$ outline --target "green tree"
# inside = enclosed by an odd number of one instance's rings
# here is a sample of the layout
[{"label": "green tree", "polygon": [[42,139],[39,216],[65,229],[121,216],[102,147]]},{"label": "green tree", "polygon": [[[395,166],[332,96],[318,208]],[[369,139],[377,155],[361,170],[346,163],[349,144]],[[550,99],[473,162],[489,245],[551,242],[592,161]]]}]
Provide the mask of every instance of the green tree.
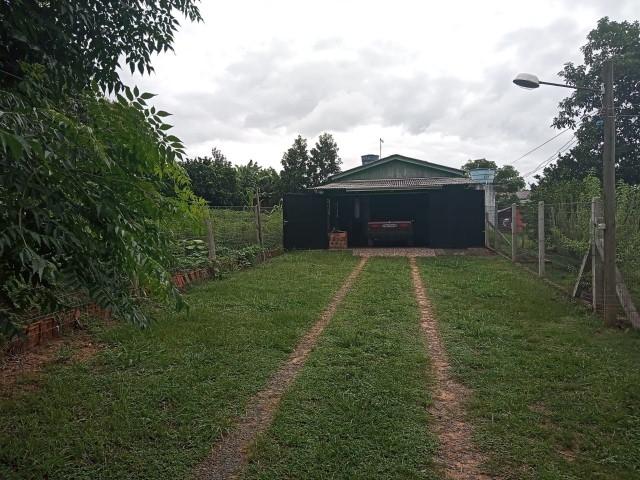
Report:
[{"label": "green tree", "polygon": [[498,168],[495,162],[485,159],[477,159],[468,161],[460,168],[468,173],[471,169],[484,168],[494,169],[496,172],[494,180],[497,201],[501,205],[513,203],[518,201],[515,193],[525,188],[526,184],[524,180],[520,175],[517,169],[510,165],[506,165]]},{"label": "green tree", "polygon": [[278,172],[272,168],[264,168],[252,160],[245,165],[240,165],[236,166],[236,170],[238,179],[238,194],[241,200],[242,204],[246,203],[246,200],[255,193],[256,189],[259,189],[261,193],[261,204],[264,206],[272,206],[278,204],[281,198],[280,189],[280,178]]},{"label": "green tree", "polygon": [[467,172],[473,169],[481,168],[485,168],[497,170],[497,165],[495,162],[483,158],[479,159],[469,160],[460,168]]},{"label": "green tree", "polygon": [[[640,184],[640,95],[638,87],[640,83],[640,22],[617,22],[605,17],[599,20],[597,27],[588,34],[586,43],[581,49],[583,56],[583,64],[567,63],[559,74],[568,84],[600,89],[603,62],[608,59],[613,59],[615,76],[614,83],[616,106],[616,176],[628,184]],[[560,102],[558,115],[552,123],[557,129],[574,128],[577,144],[567,153],[559,157],[556,163],[545,168],[542,176],[536,176],[541,184],[581,179],[593,173],[601,179],[603,138],[601,111],[602,103],[601,94],[578,89]]]},{"label": "green tree", "polygon": [[200,157],[186,160],[182,165],[190,178],[192,187],[195,194],[201,197],[211,205],[216,206],[223,205],[225,206],[237,204],[238,200],[238,180],[236,170],[220,150],[214,147],[210,156]]},{"label": "green tree", "polygon": [[309,185],[308,171],[309,157],[307,147],[307,141],[299,134],[289,149],[283,155],[281,162],[283,168],[280,175],[281,179],[281,185],[283,193],[298,192],[303,190]]},{"label": "green tree", "polygon": [[121,61],[131,69],[149,73],[153,71],[150,60],[153,55],[171,50],[175,32],[179,23],[176,13],[183,15],[192,21],[200,21],[201,17],[196,4],[198,0],[141,0],[134,2],[123,2],[119,0],[63,0],[51,1],[29,0],[0,1],[0,68],[16,76],[0,75],[0,86],[14,86],[23,75],[21,63],[42,65],[47,72],[51,87],[66,91],[70,88],[86,88],[94,82],[106,89],[119,91],[123,86],[117,71]]},{"label": "green tree", "polygon": [[340,172],[340,168],[342,161],[338,154],[339,149],[332,135],[328,133],[322,133],[315,145],[311,150],[307,169],[308,187],[313,187],[318,186],[325,182],[330,176]]},{"label": "green tree", "polygon": [[510,165],[506,165],[497,169],[494,181],[496,185],[496,192],[510,194],[514,193],[525,188],[526,184],[524,180],[520,175],[517,169]]},{"label": "green tree", "polygon": [[[199,204],[189,187],[189,179],[177,162],[184,154],[184,147],[164,120],[169,114],[146,104],[154,95],[122,86],[117,74],[119,58],[132,69],[149,72],[151,54],[170,49],[177,22],[174,12],[199,20],[200,16],[192,0],[147,0],[125,4],[112,0],[62,0],[54,2],[18,0],[0,3],[0,69],[7,73],[0,73],[0,220],[3,226],[0,235],[0,326],[8,332],[21,312],[54,307],[65,301],[58,293],[81,292],[119,317],[144,325],[148,319],[130,294],[134,286],[158,299],[181,301],[168,273],[171,219],[190,215]],[[118,92],[115,102],[104,97],[103,92],[110,89]]]}]

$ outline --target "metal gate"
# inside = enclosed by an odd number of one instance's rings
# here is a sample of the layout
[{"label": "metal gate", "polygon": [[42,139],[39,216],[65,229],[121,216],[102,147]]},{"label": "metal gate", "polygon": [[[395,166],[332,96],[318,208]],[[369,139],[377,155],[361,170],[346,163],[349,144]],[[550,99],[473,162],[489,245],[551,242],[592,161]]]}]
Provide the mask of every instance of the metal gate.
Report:
[{"label": "metal gate", "polygon": [[283,204],[283,244],[285,249],[323,249],[328,247],[327,222],[327,199],[323,195],[315,193],[292,193],[284,195]]},{"label": "metal gate", "polygon": [[484,191],[467,189],[446,189],[441,191],[434,191],[430,197],[429,225],[430,229],[430,239],[429,246],[436,248],[459,248],[480,247],[484,246]]}]

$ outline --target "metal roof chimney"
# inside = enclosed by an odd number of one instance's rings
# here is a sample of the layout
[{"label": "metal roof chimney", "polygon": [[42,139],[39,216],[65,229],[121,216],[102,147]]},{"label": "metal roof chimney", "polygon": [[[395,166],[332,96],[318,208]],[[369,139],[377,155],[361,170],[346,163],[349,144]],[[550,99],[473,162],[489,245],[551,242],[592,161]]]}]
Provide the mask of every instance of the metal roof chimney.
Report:
[{"label": "metal roof chimney", "polygon": [[362,165],[365,165],[376,161],[379,159],[379,155],[371,154],[361,155]]}]

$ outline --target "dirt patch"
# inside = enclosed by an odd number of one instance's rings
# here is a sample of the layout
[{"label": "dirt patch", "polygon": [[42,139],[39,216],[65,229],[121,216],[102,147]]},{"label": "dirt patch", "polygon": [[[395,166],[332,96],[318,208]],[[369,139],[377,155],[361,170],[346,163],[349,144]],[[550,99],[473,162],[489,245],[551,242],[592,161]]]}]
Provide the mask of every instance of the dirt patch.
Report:
[{"label": "dirt patch", "polygon": [[434,257],[436,254],[434,249],[426,248],[407,247],[405,248],[356,248],[352,250],[353,255],[363,257]]},{"label": "dirt patch", "polygon": [[472,248],[458,249],[435,249],[436,256],[495,256],[490,250],[482,247],[470,247]]},{"label": "dirt patch", "polygon": [[439,249],[415,247],[391,248],[377,247],[379,248],[356,248],[352,249],[353,255],[363,257],[424,257],[447,256],[493,256],[494,254],[489,250],[485,248],[448,249]]},{"label": "dirt patch", "polygon": [[269,380],[265,388],[251,399],[244,414],[237,422],[234,428],[220,439],[214,446],[209,456],[196,468],[195,475],[196,479],[236,479],[248,462],[248,451],[258,435],[266,429],[272,423],[274,415],[284,393],[295,379],[318,340],[325,327],[326,327],[367,262],[367,258],[363,257],[344,282],[320,316],[316,323],[308,330],[284,364]]},{"label": "dirt patch", "polygon": [[78,330],[71,335],[54,339],[45,345],[29,351],[4,357],[0,365],[0,396],[9,397],[22,392],[32,391],[38,388],[41,370],[48,365],[57,362],[74,363],[87,361],[96,354],[100,346],[86,331]]},{"label": "dirt patch", "polygon": [[410,261],[412,277],[416,299],[420,310],[421,324],[431,361],[435,382],[435,390],[434,401],[430,411],[434,419],[434,429],[439,441],[437,462],[447,478],[455,480],[483,480],[493,478],[482,471],[482,465],[486,459],[474,446],[472,440],[473,430],[465,418],[464,404],[471,392],[464,386],[451,378],[447,355],[440,338],[438,326],[414,257],[410,257]]}]

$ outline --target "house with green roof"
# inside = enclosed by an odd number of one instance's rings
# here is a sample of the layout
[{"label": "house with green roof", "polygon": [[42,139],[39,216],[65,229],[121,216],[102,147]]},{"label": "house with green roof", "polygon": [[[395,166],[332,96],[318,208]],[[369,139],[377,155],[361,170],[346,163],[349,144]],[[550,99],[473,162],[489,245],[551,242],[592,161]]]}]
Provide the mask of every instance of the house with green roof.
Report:
[{"label": "house with green roof", "polygon": [[[484,245],[485,215],[485,204],[491,204],[492,190],[483,180],[472,179],[462,170],[424,160],[396,154],[382,158],[372,155],[363,155],[361,165],[334,175],[323,185],[302,193],[284,195],[284,248],[327,248],[328,233],[335,231],[346,232],[349,247],[374,246],[378,245],[393,246],[406,245],[437,248],[457,248],[480,247]],[[376,229],[387,229],[379,234],[374,233]],[[394,230],[405,229],[396,236]]]}]

